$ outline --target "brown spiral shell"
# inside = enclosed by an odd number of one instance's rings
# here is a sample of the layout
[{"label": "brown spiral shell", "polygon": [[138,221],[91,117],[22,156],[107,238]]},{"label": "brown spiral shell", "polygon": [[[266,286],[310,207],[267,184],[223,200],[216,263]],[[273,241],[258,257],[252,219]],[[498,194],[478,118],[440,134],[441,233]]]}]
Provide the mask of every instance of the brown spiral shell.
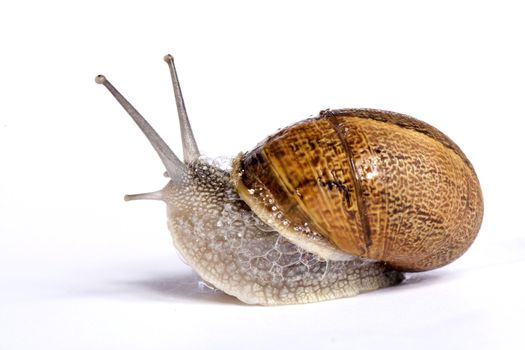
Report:
[{"label": "brown spiral shell", "polygon": [[[236,161],[233,173],[233,180],[241,196],[255,212],[278,211],[277,219],[291,228],[304,228],[328,238],[338,249],[356,256],[383,261],[394,268],[404,271],[419,271],[432,269],[447,264],[462,255],[472,243],[480,228],[483,214],[483,203],[480,185],[472,165],[456,144],[445,135],[430,125],[405,115],[386,111],[362,109],[323,110],[318,117],[304,120],[279,131],[258,145],[255,149],[240,156]],[[257,188],[270,195],[270,205],[261,198],[253,195]]]}]

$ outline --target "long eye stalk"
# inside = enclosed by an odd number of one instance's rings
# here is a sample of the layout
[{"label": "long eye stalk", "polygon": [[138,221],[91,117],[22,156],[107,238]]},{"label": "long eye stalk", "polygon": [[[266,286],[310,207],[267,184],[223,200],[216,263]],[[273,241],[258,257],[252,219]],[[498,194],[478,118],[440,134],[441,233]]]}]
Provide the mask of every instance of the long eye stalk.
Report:
[{"label": "long eye stalk", "polygon": [[185,170],[185,166],[153,128],[143,117],[103,75],[98,75],[95,79],[96,82],[105,86],[131,117],[139,127],[148,139],[155,150],[158,154],[166,169],[171,179],[176,182],[181,179]]},{"label": "long eye stalk", "polygon": [[189,163],[199,158],[200,154],[189,120],[187,114],[182,93],[175,66],[173,56],[169,54],[164,57],[164,59],[169,67],[171,76],[174,93],[176,102],[179,120],[181,136],[183,147],[183,154],[185,163]]}]

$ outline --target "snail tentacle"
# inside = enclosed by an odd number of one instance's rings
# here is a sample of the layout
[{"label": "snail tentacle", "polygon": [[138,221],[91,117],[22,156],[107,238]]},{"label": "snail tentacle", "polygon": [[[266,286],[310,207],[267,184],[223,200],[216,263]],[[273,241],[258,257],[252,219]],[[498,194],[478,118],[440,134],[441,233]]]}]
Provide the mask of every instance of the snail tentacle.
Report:
[{"label": "snail tentacle", "polygon": [[98,75],[94,80],[99,84],[104,85],[135,122],[142,131],[158,154],[166,169],[171,179],[176,183],[180,182],[186,167],[154,129],[126,98],[108,81],[106,77],[102,75]]},{"label": "snail tentacle", "polygon": [[160,191],[148,192],[149,193],[132,194],[128,194],[124,196],[124,200],[126,201],[139,200],[163,200],[162,191],[161,189]]},{"label": "snail tentacle", "polygon": [[164,57],[165,62],[168,63],[170,71],[174,94],[177,107],[183,150],[183,157],[186,164],[190,163],[200,157],[200,153],[195,139],[187,113],[183,97],[174,62],[173,56],[169,54]]}]

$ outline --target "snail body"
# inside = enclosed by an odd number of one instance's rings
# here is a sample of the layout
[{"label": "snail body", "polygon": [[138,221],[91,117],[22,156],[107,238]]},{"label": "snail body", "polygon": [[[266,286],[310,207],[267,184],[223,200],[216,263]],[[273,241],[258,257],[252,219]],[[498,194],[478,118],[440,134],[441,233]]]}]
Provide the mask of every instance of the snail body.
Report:
[{"label": "snail body", "polygon": [[172,181],[160,192],[161,199],[168,205],[168,225],[176,248],[188,263],[206,282],[246,303],[267,305],[305,303],[355,295],[359,293],[393,285],[402,281],[403,275],[382,263],[356,257],[337,261],[325,259],[294,244],[258,217],[239,196],[231,181],[229,173],[207,162],[195,161],[190,164],[181,184],[177,184]]},{"label": "snail body", "polygon": [[247,303],[268,305],[312,302],[348,296],[401,283],[404,271],[424,271],[442,266],[461,256],[472,243],[481,225],[483,205],[480,187],[473,167],[458,146],[438,130],[414,118],[391,112],[363,109],[325,110],[318,115],[285,128],[258,144],[254,150],[236,156],[230,172],[202,159],[187,117],[172,56],[164,57],[169,65],[179,114],[185,161],[180,161],[153,129],[126,99],[101,75],[95,79],[112,93],[144,132],[165,165],[170,181],[161,191],[126,196],[126,199],[157,199],[167,204],[168,222],[174,244],[186,261],[207,283]]}]

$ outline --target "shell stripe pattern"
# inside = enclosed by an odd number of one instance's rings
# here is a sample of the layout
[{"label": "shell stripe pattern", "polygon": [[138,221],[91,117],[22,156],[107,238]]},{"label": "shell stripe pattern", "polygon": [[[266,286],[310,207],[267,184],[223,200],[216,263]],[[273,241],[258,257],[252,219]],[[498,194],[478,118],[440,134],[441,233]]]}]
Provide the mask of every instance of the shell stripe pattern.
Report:
[{"label": "shell stripe pattern", "polygon": [[320,235],[330,240],[338,249],[356,256],[383,261],[395,268],[405,271],[422,271],[442,266],[462,255],[473,241],[481,225],[483,206],[480,186],[472,165],[457,145],[441,132],[426,123],[398,113],[364,109],[323,110],[319,116],[299,122],[279,131],[242,156],[242,185],[249,189],[262,189],[257,193],[270,193],[271,197],[258,200],[268,213],[279,213],[273,216],[296,231],[309,235]]},{"label": "shell stripe pattern", "polygon": [[[371,244],[371,235],[366,206],[364,205],[363,198],[363,191],[361,183],[357,177],[357,170],[351,148],[348,144],[345,137],[345,130],[341,130],[341,124],[337,122],[335,116],[331,116],[326,119],[331,123],[348,158],[348,162],[350,166],[352,178],[352,183],[355,189],[356,204],[360,217],[363,234],[363,240],[367,249]],[[324,115],[329,115],[329,111],[324,111]],[[362,130],[355,130],[356,133]],[[361,134],[361,138],[366,136]]]}]

